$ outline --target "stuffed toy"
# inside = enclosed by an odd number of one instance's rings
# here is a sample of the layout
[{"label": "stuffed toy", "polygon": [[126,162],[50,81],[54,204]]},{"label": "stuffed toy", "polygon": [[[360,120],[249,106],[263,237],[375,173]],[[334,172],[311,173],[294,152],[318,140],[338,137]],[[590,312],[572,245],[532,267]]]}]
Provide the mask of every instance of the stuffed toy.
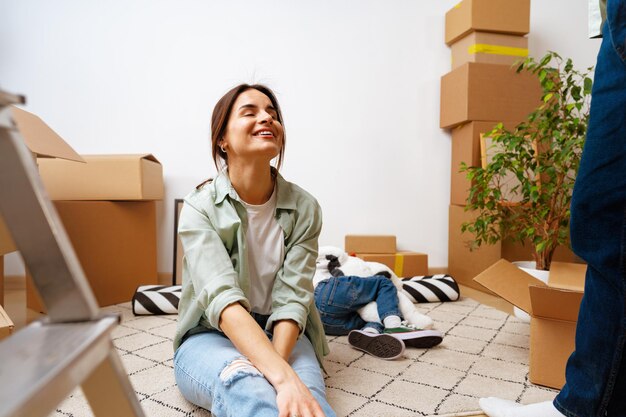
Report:
[{"label": "stuffed toy", "polygon": [[[375,262],[368,262],[356,257],[350,256],[344,251],[338,248],[330,246],[323,246],[319,248],[319,254],[316,263],[316,270],[313,282],[315,287],[320,282],[333,276],[354,276],[366,278],[378,275],[387,276],[397,288],[398,292],[399,308],[404,318],[408,323],[413,325],[418,329],[429,329],[433,327],[433,322],[431,318],[419,312],[414,305],[402,290],[402,282],[394,273],[390,268],[383,264]],[[364,321],[381,323],[378,313],[376,302],[374,300],[357,311]]]}]

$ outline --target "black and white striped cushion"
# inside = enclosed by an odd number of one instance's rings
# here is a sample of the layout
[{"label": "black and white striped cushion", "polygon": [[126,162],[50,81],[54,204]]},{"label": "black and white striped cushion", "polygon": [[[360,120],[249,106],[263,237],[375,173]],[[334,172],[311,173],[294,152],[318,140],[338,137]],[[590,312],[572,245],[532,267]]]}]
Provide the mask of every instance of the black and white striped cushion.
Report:
[{"label": "black and white striped cushion", "polygon": [[181,294],[181,285],[166,286],[158,285],[145,285],[138,287],[133,296],[132,301],[132,310],[135,315],[153,315],[174,314],[178,314],[178,305]]},{"label": "black and white striped cushion", "polygon": [[450,275],[438,274],[436,275],[411,277],[402,279],[403,292],[415,303],[454,301],[460,299],[460,292],[458,284]]}]

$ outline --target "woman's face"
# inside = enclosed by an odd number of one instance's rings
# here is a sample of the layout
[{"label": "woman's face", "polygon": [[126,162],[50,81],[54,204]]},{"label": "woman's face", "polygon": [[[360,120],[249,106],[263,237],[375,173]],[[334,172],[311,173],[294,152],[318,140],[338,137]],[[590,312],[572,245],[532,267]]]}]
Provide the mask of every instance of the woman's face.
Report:
[{"label": "woman's face", "polygon": [[240,94],[233,105],[224,137],[220,145],[227,150],[229,164],[238,158],[250,159],[263,158],[269,161],[279,154],[283,141],[283,127],[277,119],[277,112],[268,96],[255,89],[249,89]]}]

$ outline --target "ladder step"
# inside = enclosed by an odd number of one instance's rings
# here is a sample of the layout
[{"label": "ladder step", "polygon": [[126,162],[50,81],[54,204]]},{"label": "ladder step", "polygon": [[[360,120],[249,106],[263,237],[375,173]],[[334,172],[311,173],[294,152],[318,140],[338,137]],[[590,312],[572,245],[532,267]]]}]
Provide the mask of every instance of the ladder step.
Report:
[{"label": "ladder step", "polygon": [[113,348],[110,333],[120,320],[115,316],[106,316],[94,321],[71,323],[48,323],[44,321],[35,322],[0,343],[0,401],[0,417],[47,415],[59,403],[69,395],[108,355]]}]

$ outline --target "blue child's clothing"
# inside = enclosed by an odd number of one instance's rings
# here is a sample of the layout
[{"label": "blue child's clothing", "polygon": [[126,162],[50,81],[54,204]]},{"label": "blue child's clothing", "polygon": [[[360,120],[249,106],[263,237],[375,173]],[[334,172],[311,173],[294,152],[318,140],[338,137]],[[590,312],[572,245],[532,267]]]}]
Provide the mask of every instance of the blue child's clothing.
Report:
[{"label": "blue child's clothing", "polygon": [[[382,322],[385,318],[393,315],[402,317],[398,307],[399,302],[396,288],[389,278],[379,275],[367,278],[352,276],[331,277],[318,283],[314,293],[315,303],[320,314],[326,335],[346,335],[352,330],[356,330],[368,327],[376,329],[380,333],[384,332]],[[378,313],[381,323],[375,322],[365,322],[358,314],[358,309],[373,301],[377,303]]]}]

